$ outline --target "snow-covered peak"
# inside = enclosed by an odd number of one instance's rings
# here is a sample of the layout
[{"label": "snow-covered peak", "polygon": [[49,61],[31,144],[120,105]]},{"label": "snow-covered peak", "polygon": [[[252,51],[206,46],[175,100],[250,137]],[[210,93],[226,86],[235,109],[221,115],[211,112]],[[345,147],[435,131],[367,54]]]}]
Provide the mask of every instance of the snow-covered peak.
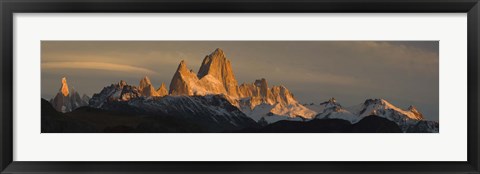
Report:
[{"label": "snow-covered peak", "polygon": [[359,118],[358,116],[345,109],[338,103],[337,103],[336,99],[332,97],[327,101],[321,103],[319,104],[325,106],[325,107],[321,113],[316,116],[317,119],[341,119],[349,121],[352,123],[358,122]]},{"label": "snow-covered peak", "polygon": [[[403,112],[403,110],[395,106],[384,99],[366,99],[362,106],[362,110],[357,114],[364,116],[372,115],[377,110],[381,109],[382,110],[392,110],[400,112]],[[368,109],[374,109],[369,112],[366,112],[370,110]],[[368,110],[365,110],[366,109]]]},{"label": "snow-covered peak", "polygon": [[408,127],[409,124],[414,123],[420,120],[423,120],[423,116],[415,107],[411,107],[407,110],[404,110],[392,104],[384,99],[367,99],[364,103],[353,108],[351,112],[360,117],[364,117],[372,115],[383,117],[395,122],[401,127],[401,129],[405,131]]},{"label": "snow-covered peak", "polygon": [[341,107],[339,108],[343,107],[338,103],[337,104],[336,99],[332,97],[333,98],[331,98],[327,101],[320,103],[320,105],[324,105],[326,109],[336,107]]},{"label": "snow-covered peak", "polygon": [[256,80],[254,83],[242,84],[239,88],[240,95],[242,98],[240,102],[241,109],[248,115],[256,118],[253,119],[258,120],[263,117],[271,123],[272,120],[271,115],[275,115],[276,116],[274,120],[278,121],[279,120],[290,118],[302,118],[299,120],[307,119],[311,119],[315,116],[317,112],[313,111],[306,107],[302,105],[295,99],[293,94],[283,85],[273,86],[269,88],[266,81],[264,78]]},{"label": "snow-covered peak", "polygon": [[365,106],[372,105],[376,105],[383,106],[388,108],[392,108],[396,106],[394,106],[384,99],[367,99],[364,103]]}]

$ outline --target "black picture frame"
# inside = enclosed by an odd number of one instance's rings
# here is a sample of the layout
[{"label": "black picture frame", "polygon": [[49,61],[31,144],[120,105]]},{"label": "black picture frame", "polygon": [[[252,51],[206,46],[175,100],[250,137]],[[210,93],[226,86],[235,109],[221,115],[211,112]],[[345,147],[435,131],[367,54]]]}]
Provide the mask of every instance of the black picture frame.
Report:
[{"label": "black picture frame", "polygon": [[[478,0],[338,0],[197,0],[87,0],[83,1],[51,0],[0,0],[1,16],[1,73],[0,80],[2,85],[0,92],[1,103],[0,107],[1,115],[0,124],[1,128],[0,143],[0,173],[136,173],[266,173],[370,173],[374,172],[409,173],[480,173],[479,164],[479,112],[478,108],[479,46],[479,15],[480,6]],[[73,13],[175,13],[187,12],[204,13],[229,13],[233,12],[244,13],[254,12],[259,13],[331,13],[365,13],[404,13],[408,12],[429,13],[443,12],[452,13],[467,13],[468,31],[468,162],[383,162],[379,161],[373,162],[251,162],[90,162],[25,162],[13,161],[13,131],[12,127],[13,107],[13,26],[13,13],[60,13],[58,12]]]}]

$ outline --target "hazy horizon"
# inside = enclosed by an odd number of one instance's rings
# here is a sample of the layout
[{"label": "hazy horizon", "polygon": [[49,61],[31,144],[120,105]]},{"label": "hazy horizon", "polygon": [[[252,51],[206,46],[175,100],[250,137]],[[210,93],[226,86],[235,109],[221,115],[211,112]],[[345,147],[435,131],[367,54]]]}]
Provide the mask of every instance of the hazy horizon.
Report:
[{"label": "hazy horizon", "polygon": [[41,41],[41,97],[48,100],[54,97],[61,85],[61,80],[63,76],[67,77],[69,87],[74,87],[81,95],[86,94],[91,97],[94,93],[98,93],[106,86],[124,80],[129,84],[137,86],[141,78],[148,76],[156,89],[163,82],[168,87],[173,76],[181,60],[185,60],[189,69],[197,73],[203,59],[217,48],[223,49],[232,66],[236,78],[239,84],[253,82],[257,79],[265,78],[269,86],[282,85],[288,88],[300,103],[313,103],[318,104],[334,96],[342,106],[350,106],[362,103],[368,98],[382,98],[403,109],[413,104],[429,120],[438,121],[439,105],[439,41],[383,41],[379,42],[371,41]]}]

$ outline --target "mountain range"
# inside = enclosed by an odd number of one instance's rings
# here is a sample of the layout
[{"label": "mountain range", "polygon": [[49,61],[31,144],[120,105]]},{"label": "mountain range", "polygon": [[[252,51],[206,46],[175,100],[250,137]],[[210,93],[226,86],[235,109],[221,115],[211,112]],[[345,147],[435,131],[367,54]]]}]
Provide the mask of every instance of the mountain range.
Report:
[{"label": "mountain range", "polygon": [[343,120],[352,125],[378,122],[378,120],[362,121],[371,116],[379,117],[397,125],[402,132],[439,132],[438,122],[425,120],[423,115],[413,105],[405,110],[397,107],[383,99],[368,99],[362,103],[352,107],[344,108],[333,98],[319,104],[302,105],[286,87],[281,85],[274,85],[270,86],[265,78],[260,78],[250,83],[243,83],[239,85],[235,77],[230,61],[222,50],[218,48],[210,54],[205,56],[197,73],[187,67],[187,61],[181,60],[167,90],[164,82],[156,90],[147,76],[143,77],[139,82],[138,86],[131,85],[123,81],[104,87],[99,93],[95,93],[91,98],[85,95],[80,98],[78,93],[68,86],[66,78],[62,78],[62,84],[56,96],[50,102],[54,109],[63,113],[71,112],[78,108],[84,107],[95,108],[106,111],[128,113],[134,115],[158,115],[164,117],[171,117],[189,121],[198,125],[207,132],[219,132],[245,130],[257,130],[264,126],[267,130],[277,130],[276,124],[285,125],[309,122],[308,126],[320,124],[320,121],[313,124],[312,120],[329,120],[336,119]]}]

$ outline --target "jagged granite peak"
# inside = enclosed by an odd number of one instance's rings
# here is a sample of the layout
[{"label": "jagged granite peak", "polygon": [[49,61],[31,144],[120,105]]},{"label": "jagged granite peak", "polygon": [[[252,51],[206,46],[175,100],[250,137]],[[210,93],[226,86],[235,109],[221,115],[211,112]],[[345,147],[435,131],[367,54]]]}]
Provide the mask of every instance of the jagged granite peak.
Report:
[{"label": "jagged granite peak", "polygon": [[268,99],[278,103],[286,104],[287,105],[294,104],[298,103],[296,99],[295,99],[293,95],[285,86],[281,85],[279,86],[273,86],[270,90],[270,95],[268,95]]},{"label": "jagged granite peak", "polygon": [[[270,105],[271,110],[269,112],[281,116],[311,118],[316,115],[316,112],[308,109],[298,103],[291,92],[285,86],[274,86],[270,88],[265,78],[259,79],[250,84],[243,84],[239,87],[230,63],[223,51],[219,48],[205,57],[199,70],[198,74],[188,69],[186,61],[182,60],[179,64],[177,69],[173,76],[168,90],[161,87],[154,92],[160,96],[164,95],[181,96],[194,96],[217,95],[222,95],[233,105],[239,108],[247,106],[250,111],[255,107],[261,104],[265,104]],[[153,91],[149,85],[148,80],[145,79],[145,85],[140,85],[139,91],[145,96],[151,95]],[[146,87],[148,89],[142,89]]]},{"label": "jagged granite peak", "polygon": [[182,60],[179,65],[177,69],[177,70],[172,78],[169,89],[169,94],[174,95],[194,95],[195,92],[193,88],[199,87],[197,84],[199,80],[196,74],[188,70],[187,66],[186,61]]},{"label": "jagged granite peak", "polygon": [[224,66],[227,62],[228,61],[223,51],[219,48],[218,47],[215,51],[210,54],[206,56],[202,62],[201,66],[198,73],[198,77],[199,79],[205,76],[210,73],[211,74],[215,74],[214,76],[222,75],[217,73],[223,73],[217,71],[221,71],[221,66]]},{"label": "jagged granite peak", "polygon": [[159,96],[157,92],[151,83],[150,79],[146,76],[140,80],[139,85],[139,90],[142,95],[142,96],[149,97],[154,96],[152,97]]},{"label": "jagged granite peak", "polygon": [[137,98],[143,95],[141,93],[137,87],[129,85],[124,81],[122,79],[120,82],[103,88],[99,93],[95,93],[89,101],[88,105],[91,107],[98,108],[102,108],[103,105],[108,102],[115,101],[128,101],[134,98]]},{"label": "jagged granite peak", "polygon": [[162,97],[168,95],[168,89],[167,91],[165,83],[162,82],[161,86],[156,90],[158,91],[156,91],[158,96]]},{"label": "jagged granite peak", "polygon": [[253,83],[244,83],[239,86],[239,96],[240,98],[253,97],[260,97],[260,91],[258,87]]},{"label": "jagged granite peak", "polygon": [[268,88],[268,82],[263,78],[257,80],[252,84],[244,84],[240,85],[239,90],[240,96],[245,97],[251,97],[253,103],[253,100],[258,100],[255,103],[259,104],[263,102],[271,105],[279,103],[284,105],[297,104],[298,102],[294,97],[294,96],[285,86],[281,85],[277,86],[273,86],[270,88]]},{"label": "jagged granite peak", "polygon": [[177,72],[183,72],[188,71],[187,64],[185,60],[181,60],[179,65],[177,69]]},{"label": "jagged granite peak", "polygon": [[238,98],[238,85],[231,68],[230,62],[226,60],[226,59],[222,50],[218,49],[215,52],[207,56],[204,60],[200,69],[200,73],[196,75],[193,71],[189,71],[185,61],[181,61],[179,66],[172,79],[170,86],[169,93],[172,95],[190,95],[188,96],[197,95],[222,94],[229,96],[227,97],[233,99]]},{"label": "jagged granite peak", "polygon": [[55,97],[50,100],[51,105],[58,111],[63,113],[72,111],[77,108],[79,107],[88,105],[88,103],[89,97],[84,94],[81,98],[79,93],[73,89],[73,87],[69,88],[69,87],[67,83],[66,77],[61,78],[61,87]]},{"label": "jagged granite peak", "polygon": [[69,88],[68,86],[66,77],[62,77],[61,82],[61,86],[60,90],[63,95],[64,96],[68,96],[69,94]]},{"label": "jagged granite peak", "polygon": [[152,85],[147,85],[147,86],[140,90],[140,91],[142,95],[142,96],[149,97],[154,97],[158,96],[157,92]]},{"label": "jagged granite peak", "polygon": [[141,96],[142,96],[141,92],[136,86],[126,85],[121,89],[121,92],[119,98],[116,99],[115,96],[113,98],[109,98],[111,99],[119,101],[128,101],[132,99],[137,98]]},{"label": "jagged granite peak", "polygon": [[301,118],[301,120],[306,119],[312,119],[317,113],[298,103],[294,96],[286,87],[281,85],[268,88],[268,84],[266,80],[262,78],[250,84],[244,84],[240,85],[239,89],[240,95],[242,98],[240,101],[240,105],[243,111],[253,118],[258,121],[262,118],[266,116],[266,120],[270,123],[284,119]]},{"label": "jagged granite peak", "polygon": [[282,85],[277,86],[273,86],[270,88],[268,88],[268,84],[266,80],[263,78],[257,80],[252,84],[244,84],[240,85],[239,90],[240,96],[245,97],[249,97],[258,98],[262,99],[262,101],[268,104],[274,104],[279,103],[289,105],[287,104],[291,104],[298,103],[291,92],[284,86]]},{"label": "jagged granite peak", "polygon": [[215,57],[221,57],[226,59],[226,56],[224,52],[221,48],[216,48],[210,55],[210,56]]},{"label": "jagged granite peak", "polygon": [[255,86],[259,87],[260,91],[260,95],[263,97],[267,97],[268,95],[268,84],[265,78],[261,78],[263,79],[259,79],[254,82]]},{"label": "jagged granite peak", "polygon": [[252,83],[244,83],[239,86],[239,95],[241,98],[250,97],[258,97],[266,99],[270,92],[268,86],[267,82],[265,78],[261,78],[263,79],[258,79],[256,80]]},{"label": "jagged granite peak", "polygon": [[152,84],[149,78],[147,77],[149,76],[143,76],[145,77],[141,79],[139,83],[139,87],[140,89],[144,89],[146,87],[150,85],[152,85]]},{"label": "jagged granite peak", "polygon": [[238,97],[238,83],[233,72],[230,61],[226,57],[223,51],[218,47],[214,52],[206,56],[203,61],[198,73],[198,78],[201,79],[208,75],[209,75],[221,82],[227,93],[227,95],[234,97]]}]

